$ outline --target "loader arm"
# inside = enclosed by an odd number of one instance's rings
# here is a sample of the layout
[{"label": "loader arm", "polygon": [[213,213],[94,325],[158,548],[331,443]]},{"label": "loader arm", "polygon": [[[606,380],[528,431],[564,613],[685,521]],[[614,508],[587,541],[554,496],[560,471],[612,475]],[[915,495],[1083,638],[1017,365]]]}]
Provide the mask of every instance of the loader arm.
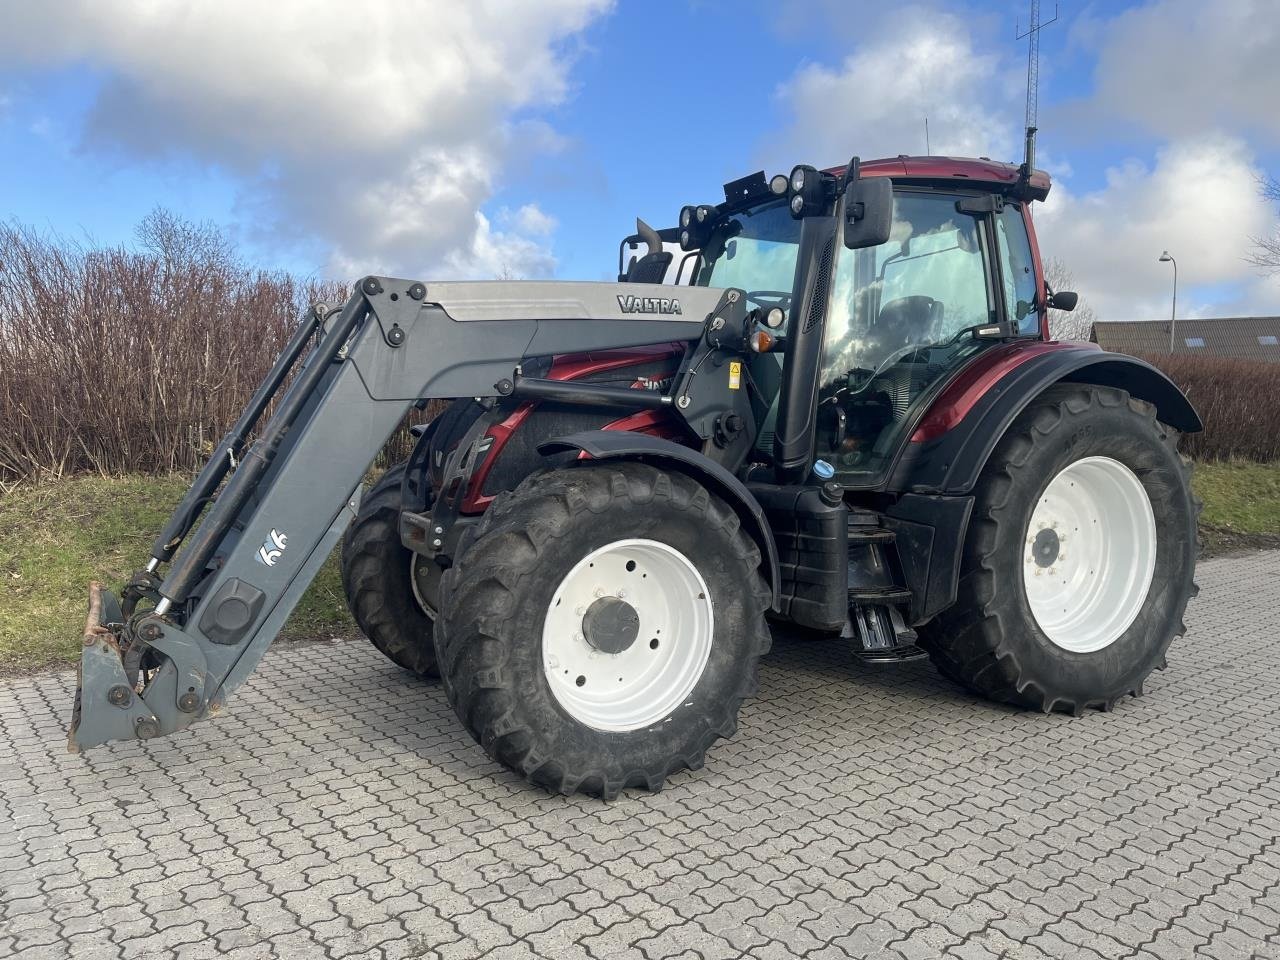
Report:
[{"label": "loader arm", "polygon": [[[713,289],[606,283],[423,283],[369,276],[340,310],[313,307],[236,424],[198,477],[157,540],[150,560],[125,590],[123,603],[94,583],[69,738],[72,751],[115,740],[142,739],[172,733],[220,711],[231,692],[251,674],[358,508],[362,480],[376,455],[412,405],[425,398],[494,397],[517,376],[522,359],[556,354],[699,339],[710,316],[743,308],[739,295]],[[246,448],[257,421],[274,402],[274,410]]]}]

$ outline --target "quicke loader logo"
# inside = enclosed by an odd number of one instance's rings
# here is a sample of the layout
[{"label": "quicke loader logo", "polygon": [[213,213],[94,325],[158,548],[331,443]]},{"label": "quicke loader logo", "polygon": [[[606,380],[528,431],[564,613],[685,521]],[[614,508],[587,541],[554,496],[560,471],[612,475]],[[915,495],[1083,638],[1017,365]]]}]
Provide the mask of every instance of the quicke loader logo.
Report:
[{"label": "quicke loader logo", "polygon": [[666,298],[638,297],[633,295],[618,295],[617,299],[622,313],[668,314],[682,315],[682,310],[678,299]]},{"label": "quicke loader logo", "polygon": [[273,528],[268,537],[260,547],[256,554],[258,561],[267,566],[274,566],[283,554],[287,543],[287,536]]}]

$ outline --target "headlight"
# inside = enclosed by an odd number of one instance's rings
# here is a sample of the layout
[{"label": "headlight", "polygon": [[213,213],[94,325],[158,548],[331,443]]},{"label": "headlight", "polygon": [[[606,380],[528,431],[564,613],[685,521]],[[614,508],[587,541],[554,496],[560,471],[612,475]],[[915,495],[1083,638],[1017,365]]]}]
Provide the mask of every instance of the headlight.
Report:
[{"label": "headlight", "polygon": [[785,313],[783,309],[779,307],[771,307],[764,316],[764,322],[766,326],[772,329],[777,329],[781,327],[785,319]]},{"label": "headlight", "polygon": [[679,218],[679,223],[680,227],[686,229],[691,225],[693,216],[693,208],[690,206],[684,206],[681,210]]},{"label": "headlight", "polygon": [[790,204],[790,209],[794,217],[801,217],[804,211],[804,199],[802,195],[797,193],[793,195]]},{"label": "headlight", "polygon": [[697,222],[700,224],[706,223],[710,218],[714,211],[710,206],[704,205],[699,205],[696,209],[695,214]]},{"label": "headlight", "polygon": [[790,188],[793,193],[799,193],[804,189],[806,178],[806,167],[802,166],[798,166],[793,169],[790,179]]},{"label": "headlight", "polygon": [[778,196],[785,195],[788,191],[789,180],[787,176],[782,174],[776,174],[770,181],[769,186],[772,193]]}]

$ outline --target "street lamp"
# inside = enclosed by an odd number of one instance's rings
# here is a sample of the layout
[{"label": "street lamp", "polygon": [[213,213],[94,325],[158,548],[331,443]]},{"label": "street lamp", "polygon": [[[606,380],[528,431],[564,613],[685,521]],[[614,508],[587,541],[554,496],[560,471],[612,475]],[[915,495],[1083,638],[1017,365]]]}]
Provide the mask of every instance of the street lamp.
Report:
[{"label": "street lamp", "polygon": [[1159,262],[1169,262],[1173,264],[1173,293],[1170,328],[1169,333],[1169,352],[1171,355],[1174,351],[1174,332],[1176,321],[1177,268],[1176,260],[1165,250],[1159,258]]}]

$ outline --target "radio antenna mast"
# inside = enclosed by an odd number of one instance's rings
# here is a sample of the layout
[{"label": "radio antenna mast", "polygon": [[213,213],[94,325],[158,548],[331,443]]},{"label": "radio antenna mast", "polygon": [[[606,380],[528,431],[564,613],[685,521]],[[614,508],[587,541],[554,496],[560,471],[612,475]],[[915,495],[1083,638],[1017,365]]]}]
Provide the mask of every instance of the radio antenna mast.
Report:
[{"label": "radio antenna mast", "polygon": [[1022,32],[1018,23],[1015,28],[1016,40],[1028,39],[1028,54],[1024,160],[1020,173],[1020,181],[1024,184],[1028,182],[1034,170],[1038,107],[1039,69],[1039,34],[1043,28],[1057,21],[1059,14],[1058,6],[1055,2],[1054,15],[1049,21],[1040,22],[1040,0],[1031,0],[1028,31]]}]

